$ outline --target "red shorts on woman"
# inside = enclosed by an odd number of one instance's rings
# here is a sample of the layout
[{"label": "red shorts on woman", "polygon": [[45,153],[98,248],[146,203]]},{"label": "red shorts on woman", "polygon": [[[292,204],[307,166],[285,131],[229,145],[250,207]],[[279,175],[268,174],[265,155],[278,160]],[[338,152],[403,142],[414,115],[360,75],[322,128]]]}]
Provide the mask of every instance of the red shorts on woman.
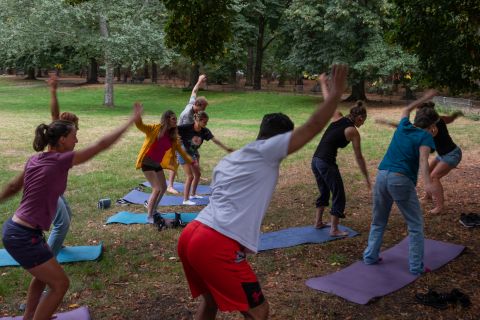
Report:
[{"label": "red shorts on woman", "polygon": [[244,249],[238,242],[197,221],[193,221],[183,230],[178,243],[178,253],[183,265],[192,296],[195,298],[202,294],[211,293],[220,311],[247,311],[262,304],[265,300],[255,273],[247,262]]}]

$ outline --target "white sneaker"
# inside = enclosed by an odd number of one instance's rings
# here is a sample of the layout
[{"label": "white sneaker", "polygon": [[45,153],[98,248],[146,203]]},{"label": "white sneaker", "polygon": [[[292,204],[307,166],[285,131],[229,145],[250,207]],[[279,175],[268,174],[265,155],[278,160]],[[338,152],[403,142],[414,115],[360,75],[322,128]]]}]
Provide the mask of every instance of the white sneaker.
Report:
[{"label": "white sneaker", "polygon": [[153,216],[147,216],[147,223],[152,224],[154,223],[154,219]]},{"label": "white sneaker", "polygon": [[190,200],[184,200],[183,203],[183,205],[196,205],[196,203]]},{"label": "white sneaker", "polygon": [[202,199],[205,197],[198,195],[194,194],[196,195],[192,195],[191,194],[190,199]]}]

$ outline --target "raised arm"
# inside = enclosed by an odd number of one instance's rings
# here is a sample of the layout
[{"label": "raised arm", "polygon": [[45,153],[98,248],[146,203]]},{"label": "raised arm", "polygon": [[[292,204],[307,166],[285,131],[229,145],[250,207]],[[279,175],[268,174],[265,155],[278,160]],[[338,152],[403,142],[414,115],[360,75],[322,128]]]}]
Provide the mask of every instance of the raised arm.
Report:
[{"label": "raised arm", "polygon": [[352,144],[355,156],[356,161],[365,179],[365,181],[369,190],[371,190],[371,184],[367,168],[366,163],[361,150],[361,139],[360,135],[358,131],[355,127],[350,127],[346,129],[346,136],[348,140],[352,142]]},{"label": "raised arm", "polygon": [[202,74],[203,75],[200,75],[197,82],[192,90],[191,96],[196,97],[198,92],[198,91],[202,85],[206,82],[206,75]]},{"label": "raised arm", "polygon": [[211,140],[217,145],[223,149],[228,152],[232,152],[236,150],[235,149],[225,146],[223,143],[214,137]]},{"label": "raised arm", "polygon": [[60,114],[58,101],[57,96],[58,79],[56,75],[55,74],[51,74],[49,79],[47,82],[50,88],[51,99],[50,100],[50,108],[52,120],[53,121],[59,120]]},{"label": "raised arm", "polygon": [[437,94],[437,90],[431,89],[424,93],[422,97],[409,104],[409,105],[402,110],[401,119],[406,117],[408,118],[411,112],[416,108],[422,104],[428,101],[432,98]]},{"label": "raised arm", "polygon": [[4,201],[17,193],[21,190],[23,186],[24,176],[24,171],[22,171],[22,173],[17,176],[10,181],[4,187],[0,192],[0,203]]},{"label": "raised arm", "polygon": [[138,102],[135,102],[133,109],[133,113],[129,119],[122,125],[110,133],[101,138],[96,142],[88,147],[78,151],[76,151],[73,160],[73,165],[77,165],[89,160],[102,151],[106,150],[116,142],[130,126],[140,118],[143,111],[142,105]]},{"label": "raised arm", "polygon": [[348,73],[348,67],[345,65],[335,65],[332,67],[331,78],[331,84],[328,97],[320,104],[307,121],[302,125],[294,130],[291,137],[288,148],[288,155],[298,150],[307,143],[324,128],[332,116],[335,110],[343,92],[346,86],[346,81]]},{"label": "raised arm", "polygon": [[447,124],[451,123],[456,120],[459,116],[463,116],[463,112],[459,111],[456,111],[451,114],[452,115],[445,116],[441,116],[441,117],[444,121]]}]

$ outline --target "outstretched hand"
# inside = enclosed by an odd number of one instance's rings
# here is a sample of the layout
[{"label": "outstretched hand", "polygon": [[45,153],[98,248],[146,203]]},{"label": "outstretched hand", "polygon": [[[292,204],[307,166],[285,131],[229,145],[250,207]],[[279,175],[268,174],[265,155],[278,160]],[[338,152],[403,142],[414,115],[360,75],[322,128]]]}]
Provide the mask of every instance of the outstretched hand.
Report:
[{"label": "outstretched hand", "polygon": [[48,80],[47,81],[48,86],[52,87],[51,88],[51,89],[56,90],[58,85],[58,78],[55,74],[51,74]]},{"label": "outstretched hand", "polygon": [[201,84],[206,82],[207,78],[205,74],[201,74],[203,75],[200,75],[198,79],[198,83]]},{"label": "outstretched hand", "polygon": [[141,116],[143,112],[143,105],[138,101],[134,103],[133,108],[133,113],[131,117],[131,119],[134,123],[135,122],[141,119]]},{"label": "outstretched hand", "polygon": [[331,74],[330,91],[330,95],[337,97],[335,98],[340,98],[343,92],[345,91],[346,87],[346,82],[348,74],[348,66],[346,65],[340,64],[336,64],[332,66]]}]

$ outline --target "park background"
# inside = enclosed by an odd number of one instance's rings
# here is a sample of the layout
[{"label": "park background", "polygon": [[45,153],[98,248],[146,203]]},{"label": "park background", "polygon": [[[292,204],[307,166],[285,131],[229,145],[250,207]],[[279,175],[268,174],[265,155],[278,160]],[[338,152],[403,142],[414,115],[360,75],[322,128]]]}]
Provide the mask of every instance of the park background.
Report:
[{"label": "park background", "polygon": [[[144,102],[146,123],[157,122],[163,110],[173,109],[178,115],[186,104],[192,85],[201,73],[207,73],[208,83],[203,92],[209,100],[210,129],[223,142],[237,148],[254,139],[263,113],[282,111],[292,117],[296,124],[302,123],[322,99],[315,78],[335,61],[350,65],[349,89],[340,108],[345,113],[357,98],[367,100],[369,118],[361,130],[363,150],[372,180],[394,130],[375,125],[374,118],[399,119],[400,108],[426,88],[435,87],[445,96],[467,100],[451,100],[460,104],[441,105],[440,111],[445,112],[460,108],[467,115],[449,126],[453,138],[464,150],[464,159],[459,168],[444,179],[447,207],[442,215],[425,217],[427,237],[468,246],[465,253],[442,269],[427,275],[410,285],[367,306],[354,305],[337,297],[310,290],[304,284],[305,279],[334,272],[358,260],[366,242],[371,212],[371,195],[366,191],[350,146],[339,154],[339,164],[346,184],[348,217],[343,223],[360,232],[360,237],[319,245],[310,245],[266,252],[250,258],[272,307],[272,319],[349,319],[364,318],[387,319],[477,319],[479,314],[479,238],[477,229],[465,229],[457,222],[461,213],[478,212],[480,136],[478,123],[479,33],[480,4],[476,1],[177,1],[65,1],[55,0],[19,1],[1,0],[0,5],[0,96],[2,102],[0,108],[0,183],[4,184],[21,171],[26,160],[32,153],[31,142],[36,124],[49,121],[49,94],[44,80],[50,71],[60,74],[59,98],[61,110],[74,112],[80,116],[79,147],[85,146],[126,119],[135,100]],[[119,198],[144,180],[142,174],[134,169],[134,162],[144,137],[134,128],[116,146],[89,163],[72,170],[66,195],[74,211],[73,223],[66,241],[66,245],[104,244],[105,250],[101,261],[65,265],[72,284],[60,310],[66,310],[77,305],[89,305],[94,319],[177,319],[197,306],[190,296],[175,249],[180,230],[167,230],[160,233],[147,226],[104,226],[106,218],[126,208],[116,206],[104,211],[96,209],[96,202],[102,197]],[[279,183],[262,228],[263,232],[311,224],[317,192],[309,164],[319,136],[301,151],[286,159],[282,165]],[[0,314],[18,314],[18,306],[25,299],[29,276],[20,268],[0,269]],[[429,289],[449,290],[455,287],[467,292],[475,304],[469,309],[452,308],[440,311],[414,304],[414,293]],[[225,153],[209,142],[202,146],[204,177],[210,180],[211,170]],[[384,246],[391,247],[407,235],[403,221],[397,213],[392,216]],[[19,195],[0,205],[0,224],[15,211],[20,199]],[[220,318],[237,319],[238,315],[221,313]],[[129,206],[128,211],[142,212],[144,208]]]}]

